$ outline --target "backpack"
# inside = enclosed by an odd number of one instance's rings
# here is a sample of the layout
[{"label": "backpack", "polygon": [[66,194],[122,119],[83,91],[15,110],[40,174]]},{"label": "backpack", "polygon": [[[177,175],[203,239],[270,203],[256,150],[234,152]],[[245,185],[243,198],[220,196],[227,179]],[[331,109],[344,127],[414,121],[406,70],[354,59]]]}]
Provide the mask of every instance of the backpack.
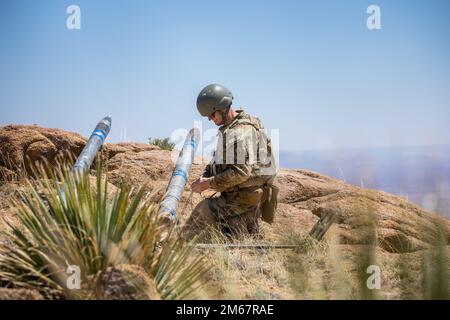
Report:
[{"label": "backpack", "polygon": [[277,197],[278,197],[279,188],[273,184],[276,174],[277,169],[274,156],[272,152],[272,146],[271,141],[261,124],[260,120],[256,117],[249,116],[248,118],[238,119],[237,124],[251,125],[255,128],[256,132],[260,135],[258,139],[258,151],[261,147],[261,138],[263,139],[266,146],[265,155],[268,159],[270,157],[269,163],[261,165],[259,157],[260,153],[259,151],[257,155],[257,162],[259,163],[260,169],[259,175],[264,179],[265,183],[262,185],[263,193],[260,210],[261,209],[262,220],[270,224],[273,223],[278,203]]}]

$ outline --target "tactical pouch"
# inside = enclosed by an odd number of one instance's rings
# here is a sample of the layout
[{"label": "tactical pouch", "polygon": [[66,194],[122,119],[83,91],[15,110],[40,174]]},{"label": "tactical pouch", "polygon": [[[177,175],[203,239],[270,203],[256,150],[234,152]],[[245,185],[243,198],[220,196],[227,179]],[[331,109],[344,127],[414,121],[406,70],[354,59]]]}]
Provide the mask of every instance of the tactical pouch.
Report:
[{"label": "tactical pouch", "polygon": [[260,204],[262,199],[263,199],[264,190],[260,187],[256,188],[251,188],[239,189],[237,199],[239,203],[248,206],[256,206]]},{"label": "tactical pouch", "polygon": [[270,224],[273,223],[276,209],[277,209],[277,205],[278,203],[277,198],[279,190],[279,188],[274,185],[264,185],[264,192],[263,201],[261,207],[262,220]]}]

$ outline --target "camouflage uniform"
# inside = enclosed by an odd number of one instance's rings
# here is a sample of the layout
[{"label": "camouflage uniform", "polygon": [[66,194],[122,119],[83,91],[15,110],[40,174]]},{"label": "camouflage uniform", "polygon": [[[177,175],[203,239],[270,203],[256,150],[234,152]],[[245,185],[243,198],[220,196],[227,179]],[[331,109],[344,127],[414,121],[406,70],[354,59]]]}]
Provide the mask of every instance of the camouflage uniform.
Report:
[{"label": "camouflage uniform", "polygon": [[192,234],[196,234],[207,226],[218,223],[221,230],[229,235],[236,235],[244,233],[259,234],[260,203],[264,200],[264,186],[272,181],[275,175],[275,164],[271,152],[271,146],[260,120],[247,114],[242,110],[237,110],[238,114],[230,124],[219,128],[217,148],[213,159],[204,170],[203,177],[212,177],[211,188],[220,193],[219,197],[205,199],[197,205],[187,223]]}]

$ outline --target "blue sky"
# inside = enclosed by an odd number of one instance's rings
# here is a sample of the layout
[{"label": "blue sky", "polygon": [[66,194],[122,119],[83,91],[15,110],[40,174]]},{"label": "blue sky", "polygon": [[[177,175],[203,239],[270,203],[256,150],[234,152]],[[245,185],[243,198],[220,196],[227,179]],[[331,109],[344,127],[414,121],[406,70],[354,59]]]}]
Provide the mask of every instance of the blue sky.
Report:
[{"label": "blue sky", "polygon": [[[383,1],[375,0],[323,1],[107,1],[1,0],[0,5],[0,125],[13,123],[36,124],[78,132],[87,136],[100,118],[110,113],[114,119],[109,141],[120,141],[122,131],[126,127],[128,140],[146,142],[148,137],[169,137],[174,129],[193,127],[193,122],[200,119],[195,106],[197,94],[208,83],[216,82],[225,84],[235,94],[235,104],[260,117],[267,127],[280,130],[280,150],[293,150],[386,146],[449,145],[450,95],[450,1]],[[81,7],[81,30],[67,30],[66,25],[66,7],[75,3]],[[381,8],[382,29],[371,31],[366,28],[367,6],[375,4]],[[205,128],[214,127],[204,121]]]}]

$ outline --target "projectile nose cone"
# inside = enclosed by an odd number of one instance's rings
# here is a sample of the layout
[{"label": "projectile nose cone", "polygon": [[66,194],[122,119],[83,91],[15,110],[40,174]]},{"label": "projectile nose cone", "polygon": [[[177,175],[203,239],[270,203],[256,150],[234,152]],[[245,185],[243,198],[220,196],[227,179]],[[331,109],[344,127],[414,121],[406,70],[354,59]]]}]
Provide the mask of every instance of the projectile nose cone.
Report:
[{"label": "projectile nose cone", "polygon": [[111,116],[107,115],[109,116],[104,117],[98,124],[97,123],[96,130],[99,129],[103,130],[106,134],[107,135],[109,134],[111,127],[112,122],[111,117]]},{"label": "projectile nose cone", "polygon": [[99,122],[101,122],[105,124],[110,128],[112,124],[112,119],[110,115],[109,115],[105,117]]}]

